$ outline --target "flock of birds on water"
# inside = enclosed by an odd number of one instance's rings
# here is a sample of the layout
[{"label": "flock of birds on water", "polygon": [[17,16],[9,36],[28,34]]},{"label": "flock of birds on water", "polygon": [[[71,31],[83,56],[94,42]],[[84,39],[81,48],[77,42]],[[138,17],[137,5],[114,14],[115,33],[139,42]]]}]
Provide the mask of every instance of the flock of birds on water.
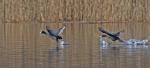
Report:
[{"label": "flock of birds on water", "polygon": [[[114,42],[118,41],[124,44],[119,44],[121,45],[128,45],[136,47],[137,46],[139,45],[142,46],[140,45],[144,46],[148,45],[148,39],[140,40],[134,39],[130,39],[126,41],[123,40],[119,37],[122,32],[123,32],[125,31],[121,31],[114,33],[109,32],[100,27],[99,30],[102,34],[100,36],[100,44],[102,47],[106,47],[112,44],[110,43],[106,40],[106,38],[109,39]],[[66,26],[64,26],[60,28],[56,31],[55,31],[48,26],[46,26],[46,30],[43,30],[39,33],[43,34],[48,37],[56,41],[57,43],[56,49],[58,50],[64,48],[66,44],[67,45],[69,45],[65,43],[62,36],[60,34],[65,30]]]}]

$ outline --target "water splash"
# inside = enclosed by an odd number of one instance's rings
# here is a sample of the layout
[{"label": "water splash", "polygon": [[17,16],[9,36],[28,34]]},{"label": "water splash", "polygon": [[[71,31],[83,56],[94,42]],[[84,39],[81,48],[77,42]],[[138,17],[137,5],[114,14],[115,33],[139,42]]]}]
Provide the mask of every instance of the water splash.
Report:
[{"label": "water splash", "polygon": [[61,49],[63,49],[67,47],[67,45],[70,45],[65,43],[67,42],[63,41],[65,40],[60,40],[58,44],[58,47]]},{"label": "water splash", "polygon": [[147,39],[141,40],[134,39],[130,39],[126,41],[125,44],[129,45],[126,47],[133,48],[141,48],[142,47],[147,48],[148,46],[147,47],[148,41]]},{"label": "water splash", "polygon": [[100,47],[103,48],[107,48],[109,44],[108,43],[104,37],[100,36],[100,41],[99,39],[100,43]]}]

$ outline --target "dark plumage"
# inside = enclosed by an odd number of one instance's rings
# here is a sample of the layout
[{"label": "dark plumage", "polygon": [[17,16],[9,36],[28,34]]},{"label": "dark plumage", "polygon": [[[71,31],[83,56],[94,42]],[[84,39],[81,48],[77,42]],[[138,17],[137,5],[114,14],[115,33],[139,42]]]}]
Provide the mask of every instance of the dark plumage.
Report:
[{"label": "dark plumage", "polygon": [[125,41],[121,40],[119,36],[122,31],[115,33],[110,33],[101,28],[99,28],[99,31],[103,33],[107,34],[105,35],[101,35],[105,37],[106,37],[106,35],[108,35],[111,39],[113,41],[117,41],[118,39],[119,42],[123,42]]},{"label": "dark plumage", "polygon": [[[51,38],[56,40],[57,42],[61,39],[64,39],[59,35],[64,31],[65,27],[65,26],[61,28],[57,31],[55,31],[51,29],[47,26],[46,27],[46,31],[41,31],[40,33],[45,35]],[[57,48],[58,48],[58,47],[57,46]]]}]

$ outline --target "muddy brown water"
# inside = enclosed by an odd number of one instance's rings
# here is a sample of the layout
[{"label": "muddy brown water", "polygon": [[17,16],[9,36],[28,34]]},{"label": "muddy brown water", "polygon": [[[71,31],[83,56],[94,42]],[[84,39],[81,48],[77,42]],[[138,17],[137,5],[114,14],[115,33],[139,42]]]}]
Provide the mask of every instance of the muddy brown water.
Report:
[{"label": "muddy brown water", "polygon": [[[111,47],[103,49],[99,46],[99,36],[100,34],[97,28],[103,25],[97,24],[75,24],[71,23],[66,24],[66,29],[62,35],[64,39],[65,42],[69,44],[66,48],[63,49],[58,51],[55,49],[56,45],[55,41],[45,36],[40,34],[40,31],[45,29],[45,25],[47,25],[54,29],[57,29],[63,25],[64,24],[58,23],[49,23],[43,24],[45,23],[33,24],[27,24],[11,23],[7,23],[5,24],[0,24],[0,68],[149,68],[150,66],[150,48],[121,48],[111,48]],[[136,24],[125,24],[127,23],[113,24],[107,23],[102,26],[109,31],[114,32],[116,32],[124,29],[126,31],[120,36],[125,40],[132,38],[141,39],[148,38],[148,37],[150,33],[149,28],[147,23],[143,24],[142,23]]]}]

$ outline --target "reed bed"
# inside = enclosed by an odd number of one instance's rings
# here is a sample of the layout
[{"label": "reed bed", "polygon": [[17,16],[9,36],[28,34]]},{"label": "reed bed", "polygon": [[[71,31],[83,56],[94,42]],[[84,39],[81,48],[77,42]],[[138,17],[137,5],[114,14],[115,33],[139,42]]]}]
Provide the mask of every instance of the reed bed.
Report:
[{"label": "reed bed", "polygon": [[124,21],[129,22],[149,22],[150,20],[150,9],[149,11],[150,1],[148,0],[1,0],[0,3],[1,7],[0,5],[0,19],[3,20],[1,23],[22,23],[24,22],[33,23],[33,21],[38,21],[35,23],[41,23],[49,21],[49,22],[58,21],[98,21],[120,22]]}]

